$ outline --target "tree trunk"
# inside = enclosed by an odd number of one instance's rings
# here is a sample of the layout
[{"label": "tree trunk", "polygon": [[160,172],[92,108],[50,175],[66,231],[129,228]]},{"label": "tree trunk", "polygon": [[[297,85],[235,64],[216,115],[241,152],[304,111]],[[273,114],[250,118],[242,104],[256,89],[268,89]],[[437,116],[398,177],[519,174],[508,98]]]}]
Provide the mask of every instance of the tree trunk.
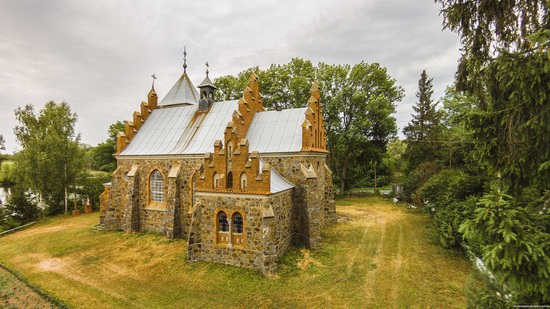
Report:
[{"label": "tree trunk", "polygon": [[340,190],[339,194],[342,195],[344,194],[345,190],[345,183],[347,166],[348,160],[347,155],[344,159],[342,167],[342,172],[340,182]]},{"label": "tree trunk", "polygon": [[69,213],[68,212],[68,191],[66,186],[64,190],[65,191],[64,202],[65,210],[65,214]]},{"label": "tree trunk", "polygon": [[377,161],[375,161],[374,164],[374,192],[376,195],[377,187]]},{"label": "tree trunk", "polygon": [[68,191],[66,183],[67,173],[67,167],[65,163],[64,170],[65,181],[64,194],[65,192],[64,197],[65,214],[68,214]]}]

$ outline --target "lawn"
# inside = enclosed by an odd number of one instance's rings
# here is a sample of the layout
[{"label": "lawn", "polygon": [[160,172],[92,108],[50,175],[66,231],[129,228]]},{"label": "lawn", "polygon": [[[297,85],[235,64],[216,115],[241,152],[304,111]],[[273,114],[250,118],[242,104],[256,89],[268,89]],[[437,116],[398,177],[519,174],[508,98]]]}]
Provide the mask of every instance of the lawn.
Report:
[{"label": "lawn", "polygon": [[254,271],[224,265],[200,262],[186,263],[186,240],[168,240],[163,235],[105,232],[97,229],[98,215],[83,215],[72,218],[54,219],[23,231],[0,238],[0,262],[19,273],[31,283],[72,307],[92,308],[239,307],[282,307],[305,308],[319,307],[444,308],[462,308],[466,306],[464,297],[470,266],[464,257],[453,255],[438,247],[427,226],[430,217],[417,210],[408,210],[402,205],[395,205],[377,198],[350,198],[337,201],[337,209],[341,222],[326,228],[323,234],[323,248],[313,251],[297,248],[290,250],[282,259],[279,272],[274,277],[266,278]]}]

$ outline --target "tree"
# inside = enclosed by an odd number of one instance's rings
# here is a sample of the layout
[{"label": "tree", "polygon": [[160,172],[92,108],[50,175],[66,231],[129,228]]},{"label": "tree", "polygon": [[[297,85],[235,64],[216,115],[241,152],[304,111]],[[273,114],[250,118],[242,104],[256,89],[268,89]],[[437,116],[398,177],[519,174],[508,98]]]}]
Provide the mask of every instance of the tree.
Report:
[{"label": "tree", "polygon": [[550,48],[550,18],[548,12],[548,2],[543,0],[509,1],[502,1],[489,5],[476,1],[437,0],[443,5],[444,27],[459,33],[463,47],[463,52],[456,75],[457,89],[473,95],[479,102],[479,106],[467,116],[466,122],[469,127],[474,128],[475,155],[492,174],[501,173],[505,182],[509,182],[513,195],[517,195],[524,187],[533,181],[541,188],[548,187],[550,181],[550,145],[550,97],[547,92],[550,81],[550,59],[546,53]]},{"label": "tree", "polygon": [[334,181],[340,183],[341,192],[345,191],[349,185],[363,179],[380,164],[385,152],[386,145],[390,138],[396,134],[397,128],[395,118],[391,116],[395,111],[395,103],[403,98],[403,89],[395,85],[395,81],[387,74],[387,70],[376,63],[370,64],[362,62],[353,66],[347,65],[331,65],[320,63],[315,67],[309,60],[294,58],[288,64],[272,65],[267,70],[261,70],[257,67],[243,71],[236,76],[224,76],[215,80],[213,84],[221,90],[219,96],[224,99],[236,99],[242,96],[242,91],[246,85],[250,72],[257,74],[261,80],[260,91],[264,98],[264,106],[268,109],[280,109],[303,107],[307,102],[310,95],[309,90],[317,72],[317,79],[322,89],[322,100],[328,149],[330,153],[328,162],[334,173]]},{"label": "tree", "polygon": [[5,140],[3,136],[3,135],[0,134],[0,150],[5,150]]},{"label": "tree", "polygon": [[407,168],[406,164],[407,164],[406,160],[404,159],[404,155],[406,151],[407,145],[403,140],[395,139],[387,144],[385,157],[382,159],[382,163],[390,172],[390,176],[392,181],[401,181],[400,178]]},{"label": "tree", "polygon": [[118,121],[109,126],[108,132],[108,136],[107,140],[90,149],[89,153],[92,158],[91,166],[93,169],[108,172],[113,172],[116,168],[116,158],[113,156],[116,152],[116,137],[119,131],[124,131],[124,122]]},{"label": "tree", "polygon": [[77,120],[77,115],[71,112],[68,104],[64,102],[60,104],[50,101],[44,107],[39,114],[35,114],[33,106],[28,104],[23,108],[16,109],[15,114],[16,118],[19,123],[14,130],[17,140],[23,149],[14,155],[16,180],[19,185],[39,193],[41,208],[45,200],[52,210],[63,201],[65,212],[68,211],[67,199],[69,186],[74,185],[77,178],[82,171],[84,165],[83,152],[79,146],[79,136],[74,131],[74,125]]},{"label": "tree", "polygon": [[548,1],[542,0],[506,1],[437,0],[442,6],[444,27],[460,34],[463,51],[456,75],[456,89],[475,97],[477,105],[471,110],[462,113],[463,122],[471,134],[472,149],[471,156],[490,175],[499,179],[499,189],[490,191],[480,200],[475,218],[465,222],[462,229],[468,240],[485,239],[482,254],[490,270],[495,273],[500,284],[512,290],[512,297],[509,302],[523,304],[550,304],[550,294],[548,282],[550,262],[546,257],[550,256],[550,221],[547,216],[545,207],[550,206],[550,100],[548,92],[550,81],[550,21]]},{"label": "tree", "polygon": [[425,70],[423,70],[419,82],[419,88],[416,94],[418,101],[413,108],[415,112],[411,121],[402,131],[406,137],[407,147],[406,157],[408,158],[411,171],[421,163],[426,161],[435,160],[438,156],[438,152],[441,133],[441,121],[442,115],[437,109],[437,102],[432,101],[433,88],[432,84],[433,78],[429,78]]},{"label": "tree", "polygon": [[330,163],[339,184],[341,193],[346,191],[351,182],[356,182],[358,177],[367,174],[367,170],[374,170],[375,166],[379,165],[386,150],[386,146],[390,138],[396,134],[397,129],[395,118],[391,116],[395,111],[395,103],[401,100],[403,96],[403,89],[395,85],[395,80],[388,75],[386,70],[377,63],[369,64],[362,62],[351,67],[349,65],[335,66],[319,65],[319,76],[323,90],[327,92],[324,102],[324,110],[329,148],[331,152]]}]

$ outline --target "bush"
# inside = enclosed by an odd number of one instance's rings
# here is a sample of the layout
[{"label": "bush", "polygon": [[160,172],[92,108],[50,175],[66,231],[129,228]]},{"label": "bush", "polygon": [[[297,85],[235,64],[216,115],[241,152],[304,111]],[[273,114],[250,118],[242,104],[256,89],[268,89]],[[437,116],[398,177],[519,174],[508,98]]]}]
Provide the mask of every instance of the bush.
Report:
[{"label": "bush", "polygon": [[471,195],[478,195],[482,193],[483,185],[481,179],[471,176],[460,170],[448,169],[440,172],[434,175],[428,180],[417,190],[417,194],[421,196],[423,201],[435,205],[436,207],[455,201],[460,201],[464,200]]},{"label": "bush", "polygon": [[79,188],[75,191],[83,198],[87,195],[90,196],[92,204],[92,208],[95,212],[99,210],[99,195],[103,194],[104,188],[103,184],[110,181],[110,174],[106,173],[102,175],[98,175],[94,177],[87,177],[81,180],[79,184]]},{"label": "bush", "polygon": [[[406,179],[403,185],[403,194],[409,202],[415,200],[414,195],[419,188],[434,175],[439,172],[439,167],[437,163],[433,161],[429,161],[421,164],[414,170],[408,174]],[[421,206],[419,203],[417,206]]]},{"label": "bush", "polygon": [[444,170],[434,175],[421,186],[416,192],[419,199],[428,206],[428,210],[434,214],[434,222],[442,246],[449,249],[459,249],[463,240],[462,235],[458,230],[463,221],[471,217],[476,208],[477,196],[482,193],[483,183],[481,179],[477,177],[469,175],[460,170],[448,169],[450,170]]},{"label": "bush", "polygon": [[9,226],[12,228],[37,219],[40,213],[40,211],[36,203],[29,192],[24,188],[16,186],[12,188],[10,197],[6,206],[5,211],[2,218],[4,226]]}]

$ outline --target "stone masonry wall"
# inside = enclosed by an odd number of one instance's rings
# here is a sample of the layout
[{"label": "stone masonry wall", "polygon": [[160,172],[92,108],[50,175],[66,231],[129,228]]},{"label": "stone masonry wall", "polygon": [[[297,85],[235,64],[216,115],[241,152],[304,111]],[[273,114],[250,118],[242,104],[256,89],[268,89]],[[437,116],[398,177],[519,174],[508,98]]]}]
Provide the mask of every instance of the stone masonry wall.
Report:
[{"label": "stone masonry wall", "polygon": [[[309,152],[311,153],[293,156],[280,156],[274,157],[266,156],[262,156],[262,159],[273,167],[286,179],[296,186],[294,191],[293,200],[293,242],[305,245],[314,248],[318,247],[321,243],[321,231],[323,227],[333,221],[332,219],[328,220],[327,217],[331,217],[335,211],[334,204],[329,203],[334,199],[327,200],[328,195],[332,194],[331,187],[327,188],[326,178],[331,176],[329,176],[325,167],[326,157],[326,153],[321,153]],[[306,175],[304,172],[304,168],[309,170]],[[334,207],[334,211],[330,210]]]},{"label": "stone masonry wall", "polygon": [[[179,236],[187,231],[190,217],[189,212],[190,207],[189,192],[189,182],[197,164],[202,163],[202,158],[194,158],[148,159],[136,159],[118,158],[118,169],[113,173],[112,185],[106,215],[104,220],[106,229],[110,230],[117,229],[131,230],[130,226],[123,226],[127,216],[128,203],[132,200],[131,194],[135,194],[139,219],[139,225],[137,230],[165,233],[171,238]],[[165,194],[165,202],[163,207],[151,207],[149,203],[149,177],[151,172],[156,169],[160,170],[164,178]],[[124,176],[136,163],[138,167],[138,181],[132,183],[138,183],[138,188],[129,188],[129,179],[125,180]],[[173,178],[168,178],[171,168],[176,165],[181,165],[177,176]]]},{"label": "stone masonry wall", "polygon": [[[193,224],[189,234],[188,257],[190,261],[201,260],[215,262],[256,269],[265,274],[273,272],[276,267],[277,258],[283,254],[290,244],[291,234],[292,189],[270,196],[208,193],[196,192],[196,205],[193,215]],[[243,214],[244,224],[244,245],[235,245],[231,247],[224,243],[217,244],[216,216],[219,210],[225,211],[230,219],[232,213],[238,211]]]}]

